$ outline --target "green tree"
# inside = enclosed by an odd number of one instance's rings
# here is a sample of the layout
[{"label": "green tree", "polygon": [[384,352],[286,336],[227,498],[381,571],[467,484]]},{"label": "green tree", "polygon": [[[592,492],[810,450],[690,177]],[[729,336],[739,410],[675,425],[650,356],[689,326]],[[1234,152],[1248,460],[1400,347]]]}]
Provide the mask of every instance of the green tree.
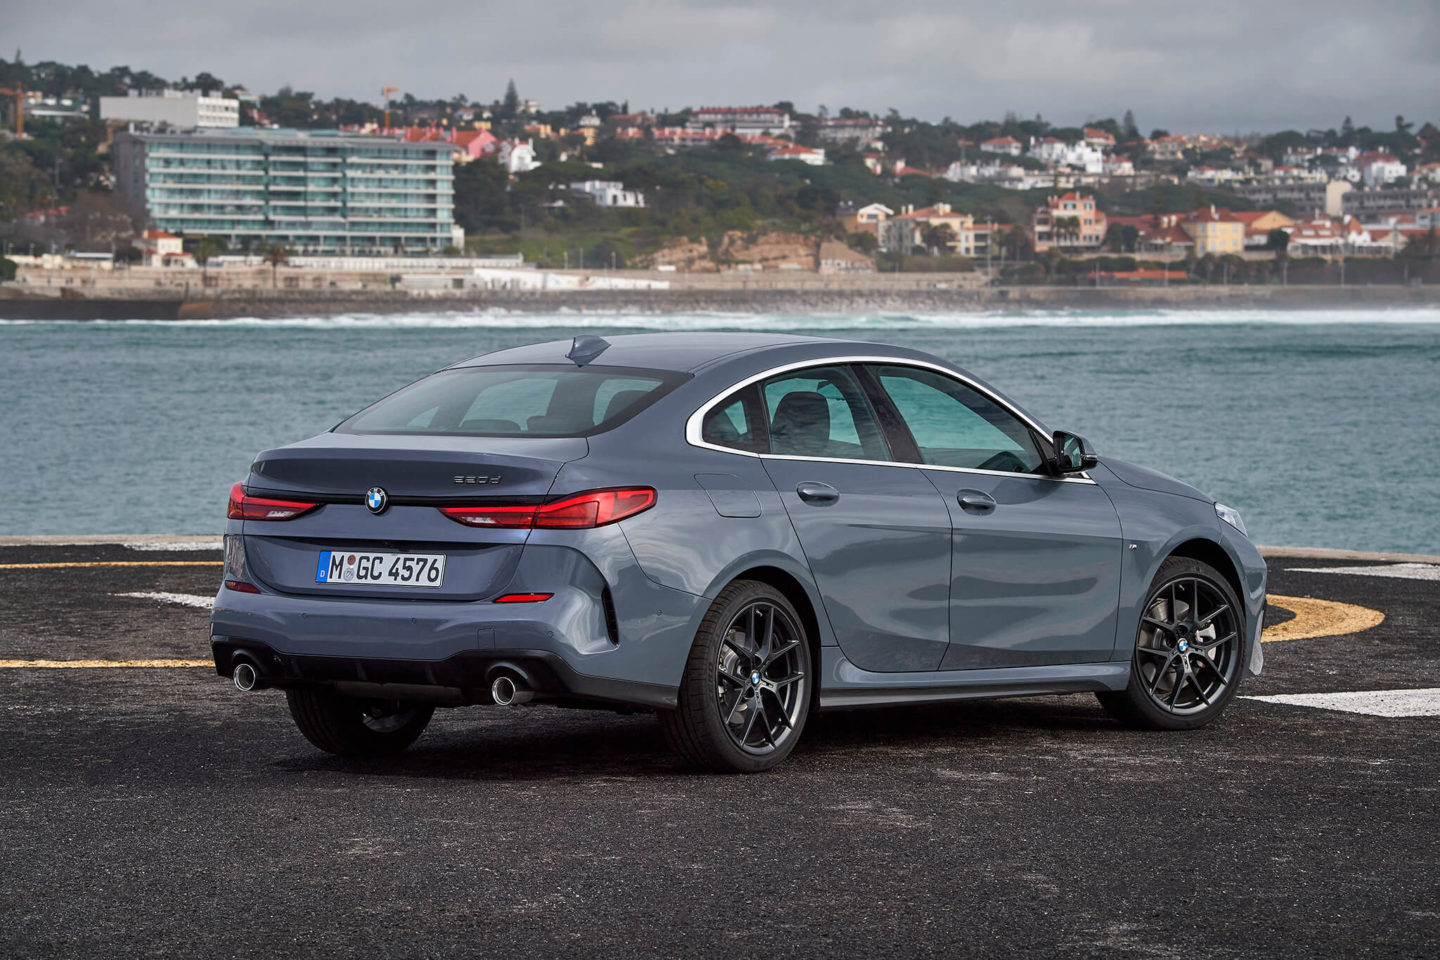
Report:
[{"label": "green tree", "polygon": [[14,280],[18,271],[18,264],[14,261],[6,257],[0,257],[0,282],[9,282]]},{"label": "green tree", "polygon": [[874,233],[867,231],[849,232],[845,238],[845,242],[852,250],[872,256],[878,248],[878,238]]},{"label": "green tree", "polygon": [[510,229],[513,221],[510,209],[509,182],[505,169],[496,161],[484,157],[456,166],[454,172],[454,200],[456,221],[470,234],[496,229]]},{"label": "green tree", "polygon": [[1121,137],[1123,141],[1132,141],[1141,139],[1141,135],[1132,110],[1127,109],[1124,114],[1121,126]]},{"label": "green tree", "polygon": [[202,269],[202,281],[208,278],[207,266],[209,261],[224,251],[225,245],[219,238],[204,236],[197,241],[193,255]]},{"label": "green tree", "polygon": [[1290,233],[1283,229],[1277,227],[1267,232],[1267,248],[1275,252],[1278,260],[1286,254],[1291,238]]},{"label": "green tree", "polygon": [[287,263],[293,252],[283,244],[271,243],[261,248],[261,258],[263,263],[269,264],[272,268],[272,288],[278,287],[278,266]]},{"label": "green tree", "polygon": [[1028,232],[1020,225],[1014,225],[1002,232],[999,241],[1000,250],[1007,259],[1017,260],[1025,259],[1033,255],[1033,246],[1030,240]]},{"label": "green tree", "polygon": [[952,227],[948,224],[942,223],[938,224],[930,223],[923,228],[921,234],[922,242],[931,254],[947,249],[956,239],[956,235]]},{"label": "green tree", "polygon": [[511,78],[507,84],[506,90],[497,114],[500,119],[513,120],[520,114],[520,101],[514,80]]},{"label": "green tree", "polygon": [[122,264],[128,266],[141,262],[143,259],[143,252],[138,248],[133,245],[127,244],[116,249],[113,256],[113,262],[117,264]]}]

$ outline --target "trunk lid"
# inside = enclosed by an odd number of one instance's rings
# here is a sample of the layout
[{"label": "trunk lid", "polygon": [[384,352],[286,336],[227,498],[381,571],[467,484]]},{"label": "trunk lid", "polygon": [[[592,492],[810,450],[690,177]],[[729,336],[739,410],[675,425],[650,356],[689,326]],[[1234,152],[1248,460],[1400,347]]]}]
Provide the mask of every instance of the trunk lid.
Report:
[{"label": "trunk lid", "polygon": [[[343,597],[390,597],[417,600],[477,600],[495,595],[509,583],[529,530],[467,527],[444,516],[437,507],[487,501],[538,502],[548,494],[560,467],[587,454],[589,444],[582,438],[491,438],[448,436],[347,435],[331,433],[257,455],[245,484],[248,494],[322,503],[322,507],[289,521],[243,521],[247,560],[252,574],[266,585],[285,593]],[[446,557],[443,585],[437,588],[317,581],[317,565],[323,551],[442,554]],[[384,490],[389,503],[378,515],[366,507],[366,493],[375,486]]]}]

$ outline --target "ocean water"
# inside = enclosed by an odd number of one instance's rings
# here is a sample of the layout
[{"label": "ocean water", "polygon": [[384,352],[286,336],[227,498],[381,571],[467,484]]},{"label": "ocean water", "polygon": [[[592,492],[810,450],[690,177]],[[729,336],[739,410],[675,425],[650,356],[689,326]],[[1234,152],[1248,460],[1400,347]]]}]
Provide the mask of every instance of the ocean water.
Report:
[{"label": "ocean water", "polygon": [[1241,510],[1253,537],[1260,543],[1440,553],[1440,310],[1330,311],[1152,311],[883,316],[652,315],[635,313],[455,314],[178,322],[118,321],[75,323],[0,321],[0,534],[214,533],[222,529],[226,493],[256,452],[327,429],[365,404],[439,367],[492,349],[575,334],[737,329],[801,332],[914,346],[945,357],[998,385],[1048,424],[1086,435],[1101,452],[1169,472]]}]

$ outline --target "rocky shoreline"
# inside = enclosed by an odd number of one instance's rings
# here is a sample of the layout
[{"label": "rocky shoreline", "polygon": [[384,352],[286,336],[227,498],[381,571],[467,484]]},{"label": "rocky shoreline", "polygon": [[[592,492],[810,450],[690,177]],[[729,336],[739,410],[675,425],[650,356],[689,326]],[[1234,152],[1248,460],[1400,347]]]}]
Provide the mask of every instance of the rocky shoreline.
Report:
[{"label": "rocky shoreline", "polygon": [[1229,286],[1124,288],[994,287],[957,289],[938,281],[932,288],[848,284],[844,286],[682,287],[663,290],[495,291],[316,290],[238,291],[215,297],[160,296],[128,298],[0,298],[0,319],[65,320],[281,318],[299,316],[496,311],[539,313],[563,311],[633,312],[664,314],[705,312],[779,314],[962,313],[1027,310],[1348,309],[1440,306],[1440,286]]}]

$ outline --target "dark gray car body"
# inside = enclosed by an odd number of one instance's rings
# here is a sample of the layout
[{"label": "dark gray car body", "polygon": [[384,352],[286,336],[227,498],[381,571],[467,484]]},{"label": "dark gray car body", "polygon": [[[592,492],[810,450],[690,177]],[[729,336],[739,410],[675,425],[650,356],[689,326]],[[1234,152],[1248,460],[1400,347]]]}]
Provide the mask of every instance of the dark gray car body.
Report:
[{"label": "dark gray car body", "polygon": [[[1048,439],[1050,430],[994,388],[929,354],[890,346],[792,336],[737,334],[654,334],[616,337],[592,364],[674,371],[681,382],[616,428],[586,437],[371,436],[331,432],[258,455],[246,488],[325,500],[323,508],[283,523],[229,520],[226,546],[260,592],[219,591],[211,623],[218,672],[228,675],[238,652],[257,657],[274,685],[324,683],[355,691],[445,702],[484,702],[483,677],[497,664],[518,664],[534,675],[542,695],[584,702],[671,708],[693,638],[714,597],[737,578],[766,580],[793,599],[816,643],[820,708],[993,696],[1125,689],[1143,600],[1161,562],[1176,553],[1206,561],[1223,573],[1243,603],[1247,671],[1259,672],[1266,566],[1248,538],[1218,517],[1213,500],[1173,478],[1107,458],[1083,475],[1064,476],[743,452],[704,442],[698,417],[740,385],[795,366],[883,362],[944,372],[985,393]],[[580,530],[476,530],[454,523],[435,508],[457,496],[456,478],[470,472],[502,478],[488,493],[555,497],[573,491],[643,483],[658,491],[654,508],[609,526]],[[421,597],[401,589],[318,590],[312,578],[317,551],[331,547],[446,552],[450,562],[443,591]],[[568,340],[499,351],[457,365],[567,364]],[[360,498],[374,484],[390,490],[393,506],[377,517]],[[496,595],[534,590],[555,593],[544,604],[497,604]],[[838,495],[818,504],[796,493],[803,484],[825,484]]]}]

